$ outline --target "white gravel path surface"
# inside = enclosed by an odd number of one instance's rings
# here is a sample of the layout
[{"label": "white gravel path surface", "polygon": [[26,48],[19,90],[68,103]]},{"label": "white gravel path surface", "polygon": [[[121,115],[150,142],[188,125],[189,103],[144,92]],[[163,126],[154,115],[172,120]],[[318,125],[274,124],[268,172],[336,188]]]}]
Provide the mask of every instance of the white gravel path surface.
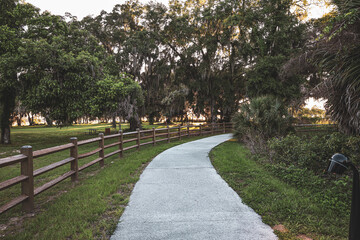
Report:
[{"label": "white gravel path surface", "polygon": [[190,239],[199,240],[229,240],[233,239],[248,240],[272,240],[277,238],[270,227],[262,222],[261,217],[250,208],[242,203],[241,199],[216,172],[211,163],[208,154],[213,147],[231,138],[232,134],[223,134],[202,139],[176,146],[161,153],[152,161],[144,171],[135,186],[130,198],[129,204],[126,208],[111,239],[112,240],[136,240],[171,239],[186,240]]}]

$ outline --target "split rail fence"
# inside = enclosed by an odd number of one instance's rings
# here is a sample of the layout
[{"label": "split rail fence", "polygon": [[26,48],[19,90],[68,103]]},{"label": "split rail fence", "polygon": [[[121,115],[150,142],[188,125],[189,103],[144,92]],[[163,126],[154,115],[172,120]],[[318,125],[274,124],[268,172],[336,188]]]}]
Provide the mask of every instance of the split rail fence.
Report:
[{"label": "split rail fence", "polygon": [[337,124],[296,124],[292,126],[295,128],[296,132],[334,132],[338,131],[338,128]]},{"label": "split rail fence", "polygon": [[[99,163],[100,167],[104,167],[104,160],[114,155],[123,156],[123,152],[135,148],[139,150],[142,146],[150,144],[154,145],[159,142],[164,141],[169,142],[174,139],[179,139],[190,136],[203,136],[209,134],[215,134],[224,133],[232,131],[232,123],[215,123],[211,124],[197,125],[180,126],[146,130],[140,130],[124,133],[120,131],[116,134],[104,136],[101,132],[98,137],[82,141],[78,141],[76,137],[70,138],[70,143],[45,149],[34,151],[31,146],[25,146],[21,147],[21,154],[0,159],[0,168],[16,164],[20,164],[21,171],[19,176],[0,182],[0,192],[17,184],[21,184],[21,195],[13,199],[0,207],[0,214],[1,214],[21,203],[23,210],[28,212],[34,210],[34,197],[64,180],[71,177],[72,182],[77,181],[79,172],[95,164]],[[34,189],[34,178],[66,164],[70,164],[70,170],[64,173],[60,176]],[[69,157],[60,161],[55,162],[47,166],[34,170],[34,160],[40,157],[53,154],[64,150],[69,150]],[[88,153],[79,154],[77,147],[98,142],[98,147]],[[79,160],[85,158],[95,155],[98,154],[97,158],[79,167]],[[116,150],[107,154],[103,150],[117,146]],[[105,145],[105,141],[111,139],[115,142]],[[133,143],[129,146],[124,146],[125,143]]]}]

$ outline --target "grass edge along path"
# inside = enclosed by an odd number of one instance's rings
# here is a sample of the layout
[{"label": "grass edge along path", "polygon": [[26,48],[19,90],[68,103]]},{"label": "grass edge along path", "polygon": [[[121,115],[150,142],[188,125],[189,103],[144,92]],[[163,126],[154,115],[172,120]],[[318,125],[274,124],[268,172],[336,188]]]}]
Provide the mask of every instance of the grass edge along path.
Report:
[{"label": "grass edge along path", "polygon": [[317,205],[312,201],[311,194],[304,189],[295,188],[275,177],[266,168],[256,161],[251,160],[253,157],[247,148],[235,141],[228,141],[219,145],[212,150],[209,155],[213,165],[218,173],[242,199],[242,201],[250,207],[262,217],[263,222],[273,227],[279,224],[286,226],[287,232],[274,231],[280,239],[284,239],[288,240],[297,239],[306,239],[305,237],[322,240],[329,239],[333,240],[337,239],[346,240],[346,233],[338,236],[345,231],[336,225],[336,216],[332,216],[327,209]]},{"label": "grass edge along path", "polygon": [[104,168],[100,169],[84,174],[80,174],[78,182],[74,184],[69,180],[59,183],[55,188],[63,192],[42,205],[37,211],[34,216],[27,217],[22,224],[12,225],[4,231],[0,232],[0,238],[7,239],[47,239],[108,239],[115,229],[119,219],[127,204],[132,190],[140,175],[150,161],[157,155],[167,149],[183,143],[196,140],[205,137],[185,137],[182,141],[178,140],[170,143],[160,143],[155,146],[145,146],[139,151],[133,151],[125,152],[123,158],[119,158],[115,156],[106,160]]}]

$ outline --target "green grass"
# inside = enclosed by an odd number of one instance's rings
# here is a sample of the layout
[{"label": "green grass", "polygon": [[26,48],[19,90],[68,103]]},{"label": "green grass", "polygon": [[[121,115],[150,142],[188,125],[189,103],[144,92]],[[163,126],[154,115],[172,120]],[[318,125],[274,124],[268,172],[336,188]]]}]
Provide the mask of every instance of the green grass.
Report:
[{"label": "green grass", "polygon": [[[12,140],[13,144],[9,145],[0,145],[0,157],[7,157],[15,154],[19,154],[20,147],[24,145],[32,145],[34,151],[63,144],[69,143],[70,137],[76,136],[80,140],[97,137],[97,135],[86,135],[87,129],[92,128],[101,131],[110,126],[110,124],[95,124],[93,125],[75,125],[70,127],[62,128],[40,126],[30,127],[16,127],[12,128]],[[69,150],[65,150],[60,152],[34,159],[34,170],[51,164],[67,158],[69,157]],[[70,164],[67,164],[39,176],[34,179],[34,184],[36,188],[58,177],[70,170]],[[20,175],[20,164],[13,164],[15,165],[0,168],[0,182],[7,180]],[[20,185],[18,184],[0,192],[0,206],[8,202],[12,199],[20,195]],[[79,154],[88,152],[97,148],[99,143],[95,142],[95,143],[79,146]],[[93,156],[79,160],[79,167],[97,158],[97,154]],[[38,195],[39,202],[47,201],[48,193]],[[152,125],[144,124],[145,129],[154,127],[158,128],[164,126],[158,125]],[[105,154],[115,151],[118,147],[113,147],[105,150]],[[85,173],[90,172],[97,168],[97,165],[84,170]],[[109,139],[105,141],[105,145],[119,140],[117,139]],[[134,144],[134,142],[124,144],[125,147]],[[127,129],[129,125],[122,125],[123,129]],[[0,225],[4,217],[0,216]],[[10,215],[5,213],[5,219]]]},{"label": "green grass", "polygon": [[[151,160],[155,156],[166,149],[185,142],[198,139],[198,136],[168,143],[162,142],[154,147],[149,145],[141,147],[141,151],[132,150],[125,152],[123,159],[116,156],[106,159],[104,168],[101,168],[96,164],[79,173],[79,179],[78,183],[72,183],[69,178],[35,197],[35,209],[33,214],[24,215],[19,205],[0,216],[0,233],[0,238],[9,239],[106,239],[111,235],[128,201],[130,194],[142,171]],[[73,136],[77,128],[86,130],[90,126],[74,126],[64,129],[38,127],[13,129],[13,141],[17,143],[7,148],[11,150],[30,143],[26,140],[33,139],[31,145],[36,146],[35,150],[67,143],[69,138]],[[69,156],[70,151],[66,150],[58,153],[35,159],[34,164],[35,169],[63,159]],[[35,188],[69,170],[70,166],[68,164],[35,178]],[[20,194],[20,186],[16,185],[10,188],[0,192],[0,203],[3,204]],[[0,182],[18,175],[20,170],[18,164],[0,169]],[[95,143],[79,147],[79,152],[87,152],[97,147]],[[96,157],[81,159],[80,166]],[[82,140],[96,136],[89,136],[84,134],[77,137]],[[105,153],[114,151],[117,147],[107,149]],[[106,125],[100,124],[98,128],[106,128]],[[109,144],[112,140],[106,140],[105,144]],[[150,129],[153,126],[145,126]]]},{"label": "green grass", "polygon": [[312,189],[308,189],[307,186],[299,187],[292,186],[285,182],[274,176],[269,167],[262,164],[258,161],[254,161],[249,151],[243,146],[236,142],[226,142],[213,149],[210,155],[212,162],[214,166],[225,181],[237,192],[244,202],[262,216],[264,222],[272,226],[279,224],[283,224],[289,231],[288,233],[281,233],[276,231],[280,239],[296,239],[297,235],[303,234],[314,239],[347,239],[347,234],[348,218],[347,214],[337,212],[328,208],[326,204],[320,204],[313,200],[313,194]]},{"label": "green grass", "polygon": [[[9,156],[19,154],[19,150],[21,146],[25,145],[29,145],[33,146],[34,151],[37,150],[54,146],[69,143],[70,137],[76,137],[80,140],[96,137],[98,134],[92,135],[87,135],[89,129],[95,129],[98,131],[104,132],[106,128],[111,128],[111,124],[101,123],[103,124],[87,124],[75,125],[67,127],[60,128],[56,127],[50,127],[43,125],[34,126],[12,127],[11,130],[11,136],[12,144],[6,145],[0,145],[0,158]],[[150,129],[153,127],[158,128],[165,127],[162,125],[150,125],[147,123],[143,123],[143,129]],[[129,128],[129,124],[122,124],[122,128],[125,132]],[[111,129],[112,133],[119,130],[117,127],[117,130]]]}]

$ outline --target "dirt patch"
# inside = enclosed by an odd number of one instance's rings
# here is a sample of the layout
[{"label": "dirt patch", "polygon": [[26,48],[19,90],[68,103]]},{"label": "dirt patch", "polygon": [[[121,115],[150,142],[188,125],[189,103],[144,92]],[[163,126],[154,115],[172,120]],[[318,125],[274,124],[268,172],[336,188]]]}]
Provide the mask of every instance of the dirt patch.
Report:
[{"label": "dirt patch", "polygon": [[272,229],[276,231],[278,231],[282,233],[285,233],[289,231],[284,225],[280,224],[276,225],[272,228]]},{"label": "dirt patch", "polygon": [[27,219],[34,217],[36,215],[35,212],[33,212],[21,216],[15,217],[10,218],[8,222],[5,224],[1,224],[0,227],[0,237],[3,237],[11,235],[22,230],[23,222]]},{"label": "dirt patch", "polygon": [[298,235],[297,238],[301,240],[313,240],[313,239],[308,237],[305,235]]},{"label": "dirt patch", "polygon": [[45,204],[53,201],[59,197],[63,194],[67,192],[67,191],[63,190],[65,191],[60,191],[55,195],[50,196],[39,204],[39,200],[37,204],[35,202],[34,210],[30,213],[25,214],[20,216],[10,218],[7,223],[3,224],[0,225],[0,237],[10,236],[20,232],[23,231],[23,225],[26,220],[34,217],[38,214],[45,210],[41,207]]}]

